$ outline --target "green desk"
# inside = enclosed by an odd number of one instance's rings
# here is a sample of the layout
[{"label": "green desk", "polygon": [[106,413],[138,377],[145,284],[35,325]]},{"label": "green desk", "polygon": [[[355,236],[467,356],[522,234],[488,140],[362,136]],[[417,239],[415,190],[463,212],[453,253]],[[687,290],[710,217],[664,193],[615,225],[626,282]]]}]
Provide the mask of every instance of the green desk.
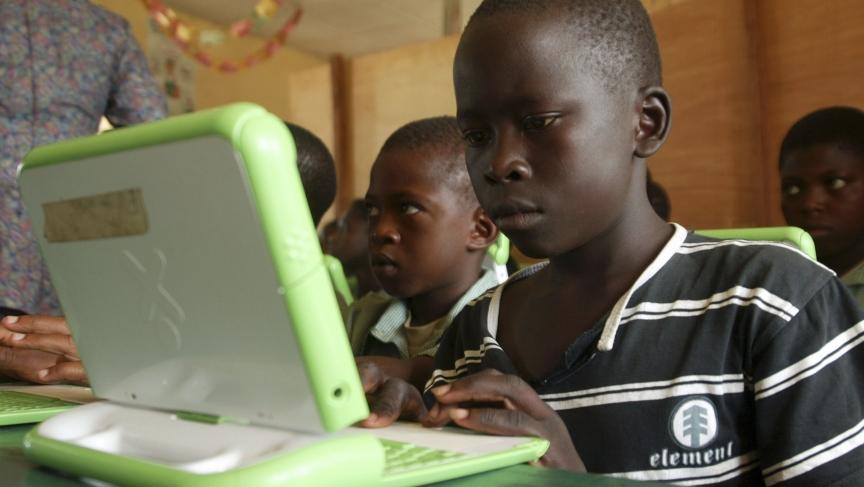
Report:
[{"label": "green desk", "polygon": [[[492,486],[501,487],[534,485],[620,487],[643,486],[647,484],[619,480],[593,475],[583,475],[522,465],[511,467],[438,484],[438,486],[466,487],[473,486]],[[39,467],[29,461],[23,454],[21,447],[21,440],[32,425],[0,427],[0,483],[5,487],[62,487],[87,485],[77,479],[68,477],[54,471]]]}]

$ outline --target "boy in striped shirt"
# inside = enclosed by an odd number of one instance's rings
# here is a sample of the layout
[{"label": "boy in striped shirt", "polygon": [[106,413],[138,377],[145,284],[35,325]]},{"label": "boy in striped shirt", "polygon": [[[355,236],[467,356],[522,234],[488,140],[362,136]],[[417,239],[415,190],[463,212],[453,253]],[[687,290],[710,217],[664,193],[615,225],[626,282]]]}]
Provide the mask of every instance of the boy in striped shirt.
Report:
[{"label": "boy in striped shirt", "polygon": [[485,0],[471,19],[457,49],[454,71],[459,123],[468,144],[466,161],[480,204],[523,253],[550,261],[521,272],[467,306],[440,341],[435,370],[426,387],[427,413],[412,386],[362,368],[373,411],[366,426],[383,426],[397,417],[420,417],[430,426],[450,423],[492,434],[542,436],[552,443],[541,465],[689,485],[857,485],[864,482],[864,414],[861,385],[864,381],[864,314],[830,270],[777,243],[710,240],[664,222],[651,209],[645,190],[645,161],[665,142],[670,124],[670,100],[662,86],[658,48],[649,18],[638,0]]}]

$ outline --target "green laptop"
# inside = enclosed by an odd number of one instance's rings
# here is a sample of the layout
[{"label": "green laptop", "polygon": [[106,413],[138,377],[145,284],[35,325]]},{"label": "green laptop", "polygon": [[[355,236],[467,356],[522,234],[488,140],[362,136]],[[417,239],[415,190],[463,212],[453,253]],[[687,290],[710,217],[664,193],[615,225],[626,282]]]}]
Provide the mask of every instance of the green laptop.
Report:
[{"label": "green laptop", "polygon": [[38,148],[27,155],[19,175],[22,196],[96,396],[104,400],[58,414],[35,427],[25,438],[25,453],[35,462],[81,476],[123,485],[195,486],[360,485],[415,485],[454,478],[539,458],[548,446],[544,439],[479,435],[456,428],[430,430],[408,423],[372,430],[351,427],[369,413],[298,174],[293,140],[281,120],[255,104],[236,104]]}]

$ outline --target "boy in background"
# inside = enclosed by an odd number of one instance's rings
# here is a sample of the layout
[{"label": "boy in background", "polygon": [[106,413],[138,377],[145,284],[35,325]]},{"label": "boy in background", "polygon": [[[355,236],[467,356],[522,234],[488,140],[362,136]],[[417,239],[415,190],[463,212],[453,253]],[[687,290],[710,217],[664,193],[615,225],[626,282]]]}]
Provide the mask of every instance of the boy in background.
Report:
[{"label": "boy in background", "polygon": [[440,337],[463,306],[497,283],[494,272],[481,268],[487,249],[497,238],[498,230],[480,207],[475,196],[465,167],[464,143],[454,117],[438,117],[412,122],[395,131],[384,144],[371,170],[370,185],[365,198],[369,221],[368,245],[372,271],[386,294],[378,293],[369,294],[352,305],[347,322],[354,355],[371,355],[407,359],[434,355]]},{"label": "boy in background", "polygon": [[368,240],[369,228],[366,206],[363,199],[354,199],[347,211],[338,219],[336,228],[332,237],[328,242],[328,252],[340,260],[352,288],[352,292],[357,299],[361,298],[368,293],[380,290],[380,285],[373,274],[369,258],[369,244]]},{"label": "boy in background", "polygon": [[[67,383],[87,385],[88,380],[64,316],[7,316],[0,319],[0,380],[15,380],[46,384]],[[285,122],[294,139],[297,153],[297,165],[314,223],[318,223],[335,198],[336,184],[335,166],[332,155],[320,139],[309,131],[293,123]]]},{"label": "boy in background", "polygon": [[699,485],[860,485],[864,480],[864,402],[860,385],[864,380],[864,314],[831,271],[778,243],[714,241],[665,222],[653,211],[646,194],[646,161],[667,139],[671,113],[669,97],[661,85],[660,57],[650,20],[639,0],[485,0],[473,15],[459,43],[454,68],[458,120],[468,147],[465,158],[481,206],[524,254],[550,261],[525,270],[464,308],[442,339],[427,388],[428,415],[412,386],[367,367],[361,369],[373,412],[364,425],[381,426],[398,417],[424,417],[429,427],[450,423],[492,434],[541,436],[551,441],[541,465],[629,478]]},{"label": "boy in background", "polygon": [[335,162],[331,153],[321,139],[307,129],[293,123],[285,121],[285,125],[290,131],[296,147],[296,161],[299,173],[314,224],[317,228],[323,216],[332,204],[335,198],[337,187]]},{"label": "boy in background", "polygon": [[781,197],[783,213],[788,224],[804,228],[815,240],[818,260],[838,274],[860,304],[864,305],[864,111],[850,107],[831,107],[818,110],[803,117],[790,128],[781,145],[779,161],[781,180]]}]

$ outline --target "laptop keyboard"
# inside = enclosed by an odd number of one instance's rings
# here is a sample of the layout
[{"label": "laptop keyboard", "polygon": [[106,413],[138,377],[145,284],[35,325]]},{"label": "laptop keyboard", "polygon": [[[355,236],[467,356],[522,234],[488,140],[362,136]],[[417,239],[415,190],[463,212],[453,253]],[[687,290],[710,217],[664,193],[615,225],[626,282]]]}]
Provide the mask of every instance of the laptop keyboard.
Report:
[{"label": "laptop keyboard", "polygon": [[28,411],[36,409],[61,407],[75,404],[60,399],[33,394],[23,393],[15,391],[0,391],[0,414],[5,413]]},{"label": "laptop keyboard", "polygon": [[78,404],[51,397],[8,390],[0,390],[0,426],[39,422]]},{"label": "laptop keyboard", "polygon": [[389,474],[446,463],[455,459],[465,456],[465,454],[452,451],[441,450],[418,446],[413,444],[383,439],[379,439],[385,450],[385,474]]}]

